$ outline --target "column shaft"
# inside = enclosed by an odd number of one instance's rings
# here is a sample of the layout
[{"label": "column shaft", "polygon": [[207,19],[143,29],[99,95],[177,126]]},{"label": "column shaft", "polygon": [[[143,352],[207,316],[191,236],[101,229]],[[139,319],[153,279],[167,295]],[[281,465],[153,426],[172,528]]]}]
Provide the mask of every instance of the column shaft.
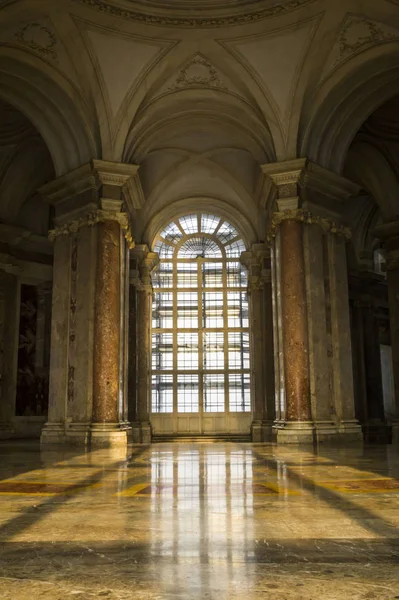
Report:
[{"label": "column shaft", "polygon": [[96,295],[94,323],[94,374],[93,397],[93,423],[118,423],[119,375],[120,327],[120,225],[115,221],[107,221],[98,225],[98,250],[96,276]]},{"label": "column shaft", "polygon": [[137,334],[137,367],[138,371],[137,382],[137,399],[138,405],[137,407],[138,417],[141,422],[149,422],[149,387],[150,365],[150,325],[151,295],[148,290],[144,289],[137,292],[137,317],[138,321]]},{"label": "column shaft", "polygon": [[305,279],[305,270],[303,250],[303,224],[289,219],[282,221],[280,230],[281,242],[281,282],[282,304],[282,319],[284,358],[285,382],[287,408],[286,421],[311,421],[309,389],[308,348]]},{"label": "column shaft", "polygon": [[71,271],[71,241],[70,236],[59,236],[54,243],[53,274],[51,340],[50,374],[49,383],[49,401],[48,420],[42,432],[42,442],[52,441],[59,442],[64,441],[67,409],[68,371],[70,293]]}]

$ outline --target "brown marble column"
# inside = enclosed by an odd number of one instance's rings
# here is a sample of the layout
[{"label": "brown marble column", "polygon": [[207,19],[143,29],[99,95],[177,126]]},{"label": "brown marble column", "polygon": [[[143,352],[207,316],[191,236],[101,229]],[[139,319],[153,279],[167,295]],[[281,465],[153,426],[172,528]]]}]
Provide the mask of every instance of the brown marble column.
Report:
[{"label": "brown marble column", "polygon": [[119,419],[118,410],[119,383],[120,321],[120,225],[115,221],[107,221],[98,224],[98,246],[96,280],[96,293],[94,323],[94,372],[93,395],[93,423],[117,423]]},{"label": "brown marble column", "polygon": [[282,316],[284,354],[285,382],[287,410],[286,421],[311,421],[308,355],[307,320],[305,280],[305,271],[303,251],[303,224],[290,219],[282,221],[280,229],[282,267],[281,272]]}]

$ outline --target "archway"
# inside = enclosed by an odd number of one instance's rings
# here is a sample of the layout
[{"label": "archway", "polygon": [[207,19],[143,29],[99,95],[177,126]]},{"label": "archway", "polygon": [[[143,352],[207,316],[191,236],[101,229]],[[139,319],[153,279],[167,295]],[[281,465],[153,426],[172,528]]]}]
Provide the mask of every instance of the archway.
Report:
[{"label": "archway", "polygon": [[153,275],[152,332],[152,366],[151,421],[154,434],[192,435],[249,434],[251,425],[250,360],[247,283],[246,271],[240,262],[241,253],[247,249],[241,236],[234,226],[219,216],[203,213],[194,213],[176,219],[168,224],[154,240],[153,250],[159,254],[160,263]]}]

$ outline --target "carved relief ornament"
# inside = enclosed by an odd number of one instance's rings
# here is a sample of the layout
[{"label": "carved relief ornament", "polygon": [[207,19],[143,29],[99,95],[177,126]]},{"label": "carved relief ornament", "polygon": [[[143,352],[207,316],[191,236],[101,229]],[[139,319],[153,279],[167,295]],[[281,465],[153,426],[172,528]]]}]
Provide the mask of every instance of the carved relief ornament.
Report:
[{"label": "carved relief ornament", "polygon": [[325,232],[345,237],[346,239],[350,239],[352,235],[349,228],[339,224],[332,220],[315,215],[310,212],[305,211],[298,209],[300,210],[286,210],[279,212],[275,212],[272,217],[272,221],[267,234],[268,243],[274,238],[281,223],[285,220],[292,220],[306,224],[315,224],[320,226]]},{"label": "carved relief ornament", "polygon": [[99,223],[103,223],[107,221],[114,221],[118,222],[124,234],[130,249],[135,248],[135,243],[133,239],[129,218],[126,213],[118,213],[110,211],[98,210],[89,213],[83,217],[57,227],[49,232],[49,237],[50,241],[54,241],[58,236],[69,235],[78,232],[82,227],[89,226],[93,226]]},{"label": "carved relief ornament", "polygon": [[136,10],[125,9],[104,0],[75,0],[75,1],[100,11],[106,14],[144,23],[150,25],[158,25],[185,28],[210,28],[250,24],[257,22],[270,17],[283,15],[303,7],[314,2],[316,0],[293,0],[265,8],[261,10],[229,16],[223,16],[205,17],[197,16],[191,17],[160,15],[150,14]]}]

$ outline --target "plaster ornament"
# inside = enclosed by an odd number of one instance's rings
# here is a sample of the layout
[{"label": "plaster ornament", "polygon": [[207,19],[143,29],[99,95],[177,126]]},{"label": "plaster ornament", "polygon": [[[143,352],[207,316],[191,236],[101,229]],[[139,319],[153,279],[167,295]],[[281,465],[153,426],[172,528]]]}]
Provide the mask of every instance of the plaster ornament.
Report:
[{"label": "plaster ornament", "polygon": [[15,34],[15,38],[22,44],[29,47],[32,50],[46,57],[54,59],[58,57],[55,49],[57,42],[55,35],[49,28],[39,23],[35,22],[26,25]]}]

